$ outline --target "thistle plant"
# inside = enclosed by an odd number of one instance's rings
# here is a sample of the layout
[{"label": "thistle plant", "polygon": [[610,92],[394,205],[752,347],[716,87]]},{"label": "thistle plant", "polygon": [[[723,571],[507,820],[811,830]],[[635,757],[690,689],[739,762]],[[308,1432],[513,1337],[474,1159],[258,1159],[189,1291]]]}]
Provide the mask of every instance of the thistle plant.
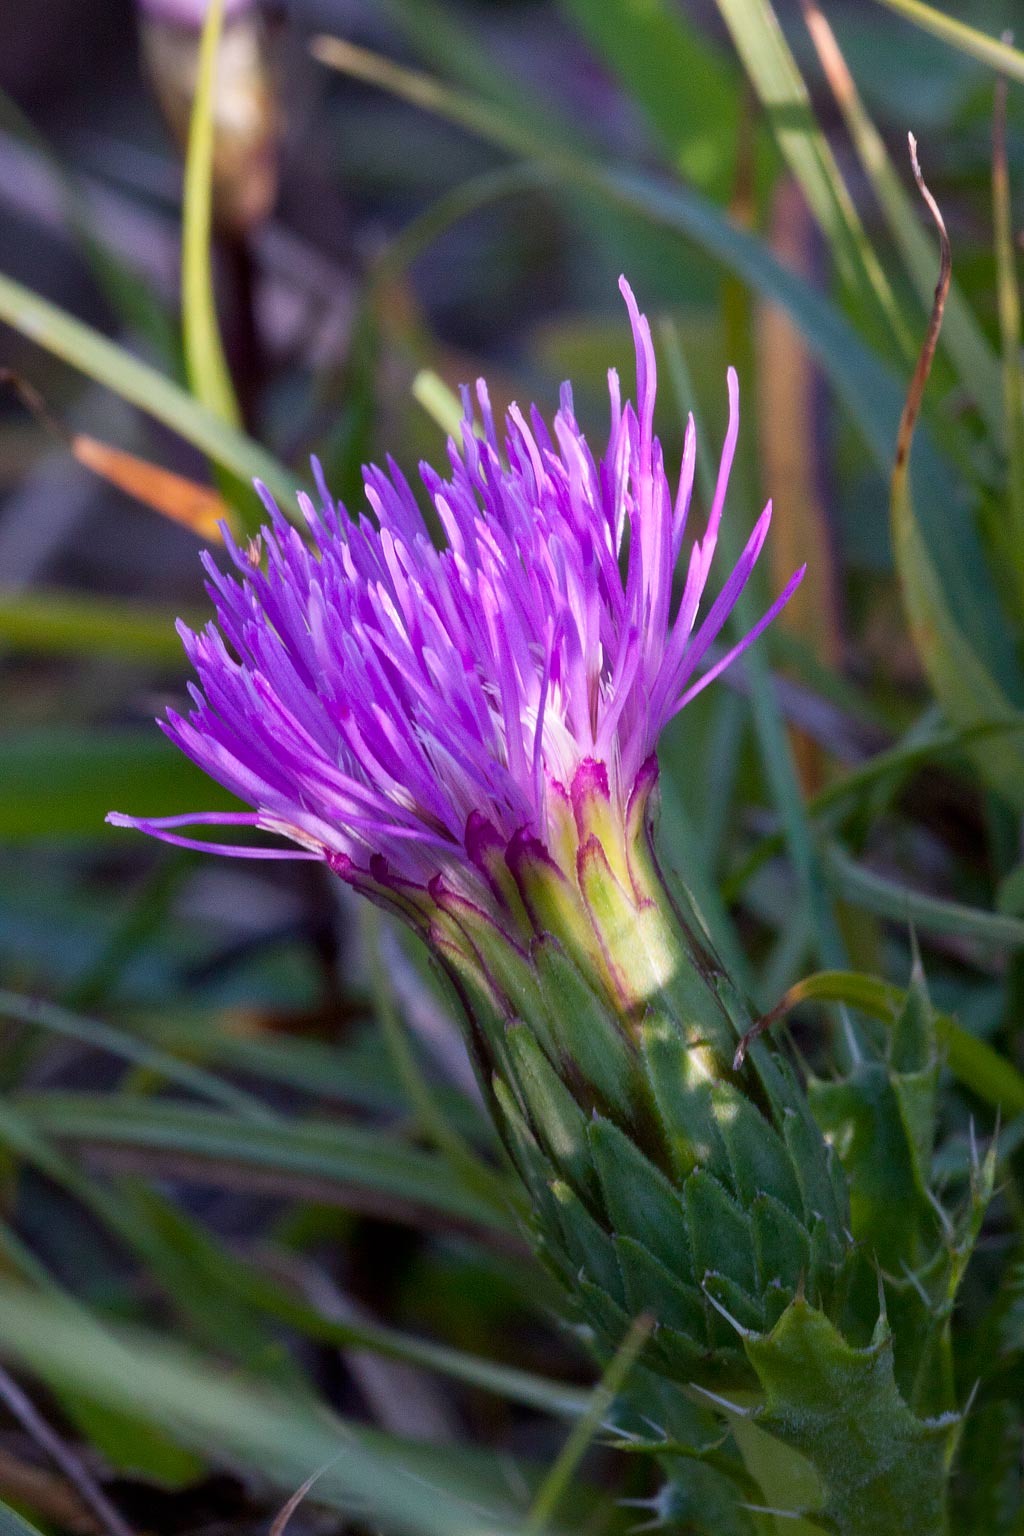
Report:
[{"label": "thistle plant", "polygon": [[[171,712],[161,725],[172,741],[252,809],[152,819],[109,817],[168,841],[239,857],[316,859],[420,934],[463,1004],[467,1045],[504,1145],[528,1193],[534,1245],[562,1284],[567,1312],[606,1359],[639,1313],[652,1319],[651,1335],[615,1422],[618,1441],[660,1451],[668,1477],[650,1518],[667,1529],[773,1530],[774,1511],[847,1536],[945,1531],[944,1488],[959,1422],[948,1360],[948,1316],[992,1176],[979,1166],[969,1211],[940,1221],[927,1185],[937,1059],[928,1003],[919,988],[888,1052],[865,1053],[849,1082],[807,1085],[761,1039],[740,1050],[754,1022],[684,889],[671,888],[657,858],[658,740],[665,725],[754,641],[800,583],[799,570],[753,629],[725,650],[713,650],[769,533],[770,503],[717,596],[702,615],[738,431],[738,384],[729,373],[729,429],[703,536],[686,542],[696,449],[692,420],[674,488],[653,425],[657,370],[648,325],[622,281],[637,353],[637,406],[624,402],[611,371],[609,443],[596,459],[577,421],[568,384],[552,426],[512,406],[500,437],[484,384],[465,394],[461,442],[449,442],[450,477],[421,468],[436,526],[428,526],[397,464],[364,471],[368,511],[351,518],[319,483],[320,507],[300,495],[306,534],[291,525],[264,491],[269,526],[245,549],[227,540],[236,575],[204,557],[217,619],[200,634],[179,628],[198,680],[188,718]],[[905,1231],[883,1228],[864,1192],[882,1177],[870,1117],[887,1094],[916,1213]],[[286,840],[276,847],[200,842],[183,829],[196,822],[254,829]]]}]

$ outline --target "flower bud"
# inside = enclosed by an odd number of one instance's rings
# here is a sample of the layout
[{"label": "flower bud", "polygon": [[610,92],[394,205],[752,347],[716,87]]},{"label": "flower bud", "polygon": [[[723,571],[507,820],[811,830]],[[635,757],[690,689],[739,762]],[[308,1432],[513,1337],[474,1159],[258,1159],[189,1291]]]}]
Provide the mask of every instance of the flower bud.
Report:
[{"label": "flower bud", "polygon": [[[223,31],[219,46],[213,107],[214,137],[214,213],[219,227],[239,235],[265,221],[277,197],[280,111],[266,30],[253,0],[225,0]],[[200,38],[209,0],[139,0],[141,46],[146,67],[164,118],[183,151],[187,141],[198,76]]]}]

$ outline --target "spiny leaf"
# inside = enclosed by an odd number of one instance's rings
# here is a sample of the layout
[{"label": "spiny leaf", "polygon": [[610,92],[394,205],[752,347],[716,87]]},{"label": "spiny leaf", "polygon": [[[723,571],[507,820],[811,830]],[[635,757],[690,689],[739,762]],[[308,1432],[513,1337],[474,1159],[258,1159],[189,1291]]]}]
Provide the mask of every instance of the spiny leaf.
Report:
[{"label": "spiny leaf", "polygon": [[647,1246],[629,1237],[617,1236],[615,1246],[625,1282],[628,1307],[637,1312],[648,1311],[656,1318],[658,1323],[687,1336],[700,1346],[707,1344],[707,1302],[696,1286],[683,1280],[681,1276],[688,1272],[688,1257],[683,1254],[683,1264],[676,1262],[670,1268],[658,1260]]},{"label": "spiny leaf", "polygon": [[[986,1102],[1011,1117],[1024,1113],[1024,1078],[1011,1062],[985,1042],[969,1034],[950,1015],[936,1014],[934,1021],[937,1039],[945,1054],[950,1069],[958,1079]],[[905,1004],[906,995],[903,990],[876,977],[856,972],[819,972],[795,984],[767,1018],[769,1022],[780,1018],[804,1001],[822,1000],[843,1002],[892,1027]]]},{"label": "spiny leaf", "polygon": [[745,1340],[746,1352],[765,1390],[765,1408],[757,1423],[807,1458],[818,1472],[822,1486],[821,1513],[830,1518],[840,1536],[933,1536],[946,1529],[944,1508],[948,1458],[958,1420],[923,1421],[914,1416],[900,1396],[894,1379],[891,1335],[880,1325],[870,1347],[853,1349],[822,1313],[796,1298],[769,1336]]}]

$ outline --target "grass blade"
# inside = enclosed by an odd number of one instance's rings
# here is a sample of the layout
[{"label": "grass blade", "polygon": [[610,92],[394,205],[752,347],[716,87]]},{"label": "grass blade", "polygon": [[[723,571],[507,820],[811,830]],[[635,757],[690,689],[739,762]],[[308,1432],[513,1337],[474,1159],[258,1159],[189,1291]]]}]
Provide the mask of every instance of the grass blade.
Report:
[{"label": "grass blade", "polygon": [[1004,78],[997,82],[993,129],[992,179],[998,310],[1003,358],[1003,395],[1005,407],[1005,430],[1008,452],[1008,497],[1010,517],[1005,542],[1011,570],[1014,576],[1019,612],[1024,619],[1024,371],[1021,360],[1021,300],[1017,277],[1010,184],[1006,140],[1007,86]]},{"label": "grass blade", "polygon": [[1024,82],[1024,54],[1010,44],[996,39],[965,23],[946,15],[920,0],[875,0],[881,5],[953,47],[1011,78]]},{"label": "grass blade", "polygon": [[393,1066],[425,1137],[451,1163],[453,1172],[485,1199],[493,1200],[500,1210],[508,1201],[508,1186],[448,1122],[431,1085],[422,1071],[391,985],[382,948],[381,922],[377,910],[368,906],[361,913],[360,921],[369,958],[370,981],[378,1024]]},{"label": "grass blade", "polygon": [[[132,1030],[177,1054],[269,1083],[283,1083],[317,1099],[322,1108],[326,1100],[390,1116],[400,1115],[408,1107],[402,1086],[390,1063],[382,1059],[375,1030],[357,1030],[343,1043],[328,1043],[288,1034],[254,1024],[238,1035],[219,1028],[217,1014],[199,1009],[184,1015],[131,1015]],[[486,1113],[457,1089],[442,1083],[431,1088],[449,1123],[478,1145],[497,1145],[497,1139]]]},{"label": "grass blade", "polygon": [[[743,657],[751,679],[751,707],[765,771],[783,826],[800,893],[801,902],[815,936],[817,951],[823,965],[838,966],[845,962],[845,949],[829,903],[818,856],[813,842],[794,761],[768,667],[758,646],[754,646]],[[684,355],[672,328],[662,331],[668,343],[669,366],[681,407],[691,407],[694,396]],[[756,621],[753,595],[745,588],[734,606],[734,621],[737,633],[747,632]],[[703,493],[709,504],[713,490],[709,456],[699,456]],[[726,557],[734,561],[739,552],[728,547],[731,534],[723,522],[721,538]]]},{"label": "grass blade", "polygon": [[730,62],[721,56],[670,0],[649,0],[640,7],[628,0],[561,0],[561,5],[597,52],[611,65],[629,93],[642,106],[665,147],[674,169],[707,194],[721,198],[729,191],[739,120],[739,81]]},{"label": "grass blade", "polygon": [[202,1365],[149,1335],[118,1336],[84,1325],[81,1315],[7,1284],[0,1291],[0,1349],[4,1356],[111,1407],[137,1412],[140,1402],[156,1421],[229,1465],[241,1463],[290,1493],[318,1466],[328,1466],[316,1489],[315,1502],[349,1514],[354,1511],[387,1530],[429,1536],[522,1536],[522,1523],[503,1490],[501,1476],[474,1469],[449,1447],[409,1446],[355,1424],[331,1418],[321,1407]]},{"label": "grass blade", "polygon": [[0,320],[177,433],[238,479],[248,482],[257,477],[265,482],[287,512],[293,507],[297,477],[257,442],[229,424],[168,377],[89,326],[7,276],[0,274]]},{"label": "grass blade", "polygon": [[0,1501],[0,1536],[42,1536],[39,1528],[31,1524],[4,1502]]},{"label": "grass blade", "polygon": [[86,434],[69,431],[50,410],[42,396],[28,382],[12,371],[0,368],[0,385],[8,386],[40,425],[84,467],[136,500],[185,527],[207,541],[222,542],[220,526],[223,521],[231,522],[231,513],[223,497],[208,487]]},{"label": "grass blade", "polygon": [[236,1255],[203,1228],[144,1186],[134,1185],[130,1193],[130,1207],[156,1210],[178,1249],[185,1250],[197,1271],[197,1283],[211,1284],[253,1312],[260,1313],[309,1338],[343,1348],[359,1348],[430,1371],[559,1418],[577,1419],[584,1413],[592,1398],[586,1390],[541,1377],[368,1321],[328,1316],[259,1268],[248,1255]]},{"label": "grass blade", "polygon": [[82,1017],[52,1004],[0,989],[0,1017],[48,1031],[118,1057],[225,1108],[232,1108],[244,1117],[259,1120],[274,1120],[274,1114],[256,1098],[204,1069],[181,1060],[165,1051],[102,1022]]},{"label": "grass blade", "polygon": [[[830,25],[815,0],[802,0],[804,17],[821,64],[863,168],[870,181],[892,237],[923,303],[930,309],[934,285],[934,256],[931,243],[917,217],[916,209],[897,172],[883,140],[867,112]],[[942,342],[957,370],[962,387],[974,400],[989,432],[998,444],[1006,445],[1006,430],[998,359],[958,285],[952,281],[946,303]]]},{"label": "grass blade", "polygon": [[[1019,723],[1022,717],[988,664],[960,625],[961,612],[952,591],[934,562],[935,544],[926,537],[910,492],[909,469],[914,433],[940,331],[952,267],[951,248],[940,210],[926,187],[917,161],[916,144],[911,136],[911,153],[917,183],[937,225],[940,241],[940,268],[932,315],[902,415],[891,484],[891,519],[893,550],[915,645],[938,699],[952,724],[965,729],[984,722]],[[1024,805],[1024,760],[1019,737],[1009,731],[971,753],[981,775],[1013,805]],[[1006,627],[989,623],[989,628],[999,633]],[[1019,672],[1016,668],[1015,681],[1019,692]]]},{"label": "grass blade", "polygon": [[508,1236],[514,1225],[513,1218],[454,1179],[448,1162],[435,1155],[403,1144],[381,1129],[325,1120],[257,1122],[224,1112],[168,1101],[123,1095],[42,1093],[19,1098],[19,1113],[43,1134],[104,1151],[123,1166],[150,1165],[188,1168],[189,1177],[215,1186],[260,1183],[308,1196],[314,1194],[324,1202],[414,1222],[439,1215]]},{"label": "grass blade", "polygon": [[155,356],[170,369],[180,368],[180,341],[171,311],[149,280],[117,249],[72,174],[67,171],[53,148],[9,94],[0,88],[0,130],[30,150],[38,165],[45,169],[59,197],[65,228],[96,280],[112,310],[126,330],[143,338]]},{"label": "grass blade", "polygon": [[655,1325],[653,1317],[643,1315],[635,1320],[609,1364],[593,1394],[588,1408],[578,1421],[538,1492],[531,1507],[526,1529],[530,1536],[540,1536],[548,1527],[553,1516],[595,1435],[599,1430]]},{"label": "grass blade", "polygon": [[[922,741],[909,732],[908,739],[894,747],[877,753],[866,762],[833,781],[807,802],[807,814],[815,820],[825,817],[832,811],[839,811],[839,819],[862,804],[864,795],[889,780],[891,786],[886,799],[895,795],[909,774],[929,762],[949,755],[960,754],[971,745],[1008,730],[1024,732],[1024,717],[1015,724],[983,722],[966,730],[937,734]],[[785,848],[785,835],[780,832],[762,839],[732,874],[723,882],[722,895],[726,902],[734,901],[758,869]],[[878,801],[875,815],[879,814],[883,806]]]},{"label": "grass blade", "polygon": [[1024,948],[1024,921],[999,913],[993,913],[927,895],[888,879],[858,864],[836,845],[831,845],[826,854],[826,868],[838,892],[852,904],[881,917],[910,926],[922,933],[954,936],[1014,950]]},{"label": "grass blade", "polygon": [[53,1429],[20,1386],[0,1367],[0,1396],[9,1412],[58,1469],[77,1494],[83,1505],[98,1521],[106,1536],[133,1536],[132,1528],[108,1498],[94,1475]]},{"label": "grass blade", "polygon": [[415,375],[411,391],[413,396],[431,419],[440,427],[445,436],[454,438],[456,442],[462,443],[463,408],[458,398],[434,370],[422,369]]},{"label": "grass blade", "polygon": [[717,0],[718,8],[770,122],[782,152],[830,246],[841,279],[868,319],[874,319],[873,334],[886,345],[893,338],[903,359],[913,356],[912,339],[884,272],[868,238],[835,157],[816,120],[810,96],[769,0]]},{"label": "grass blade", "polygon": [[[0,594],[0,640],[11,650],[35,654],[108,655],[143,663],[156,663],[181,670],[186,660],[175,628],[176,612],[133,601],[63,590],[45,589]],[[196,626],[204,621],[193,615],[189,622]]]},{"label": "grass blade", "polygon": [[587,140],[579,125],[552,111],[543,93],[535,89],[533,81],[521,75],[512,78],[480,40],[475,28],[470,25],[466,9],[455,10],[447,0],[383,0],[383,7],[401,29],[409,45],[436,70],[490,102],[500,111],[512,111],[528,119],[536,133],[563,143],[582,144]]},{"label": "grass blade", "polygon": [[[754,369],[757,383],[757,416],[760,482],[784,497],[784,512],[773,524],[768,550],[772,596],[782,591],[792,572],[806,562],[805,577],[773,627],[773,636],[784,630],[827,670],[838,671],[842,654],[841,609],[836,542],[821,492],[818,436],[815,419],[816,370],[804,341],[789,319],[776,305],[759,305]],[[769,240],[776,255],[811,282],[815,230],[799,187],[788,177],[775,186]],[[790,730],[791,745],[801,784],[806,793],[821,786],[824,764],[821,746],[800,730]]]},{"label": "grass blade", "polygon": [[52,728],[0,734],[0,778],[4,791],[0,799],[0,838],[7,841],[68,836],[110,839],[114,835],[103,819],[113,806],[143,815],[157,805],[168,814],[184,813],[200,805],[210,809],[237,809],[238,801],[208,778],[151,727],[145,730]]},{"label": "grass blade", "polygon": [[214,110],[218,53],[222,31],[224,0],[209,0],[201,36],[196,87],[190,123],[184,181],[182,242],[182,321],[186,370],[194,393],[201,403],[230,425],[240,427],[240,412],[224,354],[217,320],[211,263],[212,185],[214,143]]}]

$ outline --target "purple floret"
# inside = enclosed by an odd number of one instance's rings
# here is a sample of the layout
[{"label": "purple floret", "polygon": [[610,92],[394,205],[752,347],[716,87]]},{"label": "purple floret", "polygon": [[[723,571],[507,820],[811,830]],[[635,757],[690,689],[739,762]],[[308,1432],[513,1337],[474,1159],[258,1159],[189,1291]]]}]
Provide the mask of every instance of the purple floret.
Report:
[{"label": "purple floret", "polygon": [[[691,418],[674,493],[653,428],[656,370],[649,325],[622,278],[636,348],[638,409],[621,402],[617,373],[609,371],[611,418],[607,448],[596,462],[576,420],[568,383],[550,431],[537,411],[509,410],[501,443],[483,381],[464,393],[463,441],[449,440],[449,479],[424,464],[420,473],[446,541],[438,548],[396,463],[363,472],[369,513],[352,518],[331,499],[317,469],[321,509],[299,496],[309,537],[291,526],[261,486],[271,523],[247,550],[227,542],[237,574],[226,575],[204,554],[217,619],[198,634],[178,625],[198,678],[188,718],[171,711],[161,728],[203,769],[253,808],[252,813],[150,819],[110,816],[171,842],[244,856],[321,858],[358,886],[424,891],[437,876],[467,894],[480,888],[480,863],[474,855],[481,817],[499,844],[523,835],[553,848],[561,812],[583,765],[601,764],[615,820],[623,825],[631,793],[667,722],[759,635],[800,583],[801,569],[755,627],[706,671],[698,671],[749,577],[768,531],[772,505],[766,506],[737,565],[700,624],[697,611],[709,577],[738,430],[738,384],[729,370],[729,426],[706,531],[691,543],[681,598],[673,604],[673,576],[681,557],[694,476],[695,436]],[[199,843],[176,832],[191,821],[250,826],[281,834],[297,847],[273,849]]]}]

